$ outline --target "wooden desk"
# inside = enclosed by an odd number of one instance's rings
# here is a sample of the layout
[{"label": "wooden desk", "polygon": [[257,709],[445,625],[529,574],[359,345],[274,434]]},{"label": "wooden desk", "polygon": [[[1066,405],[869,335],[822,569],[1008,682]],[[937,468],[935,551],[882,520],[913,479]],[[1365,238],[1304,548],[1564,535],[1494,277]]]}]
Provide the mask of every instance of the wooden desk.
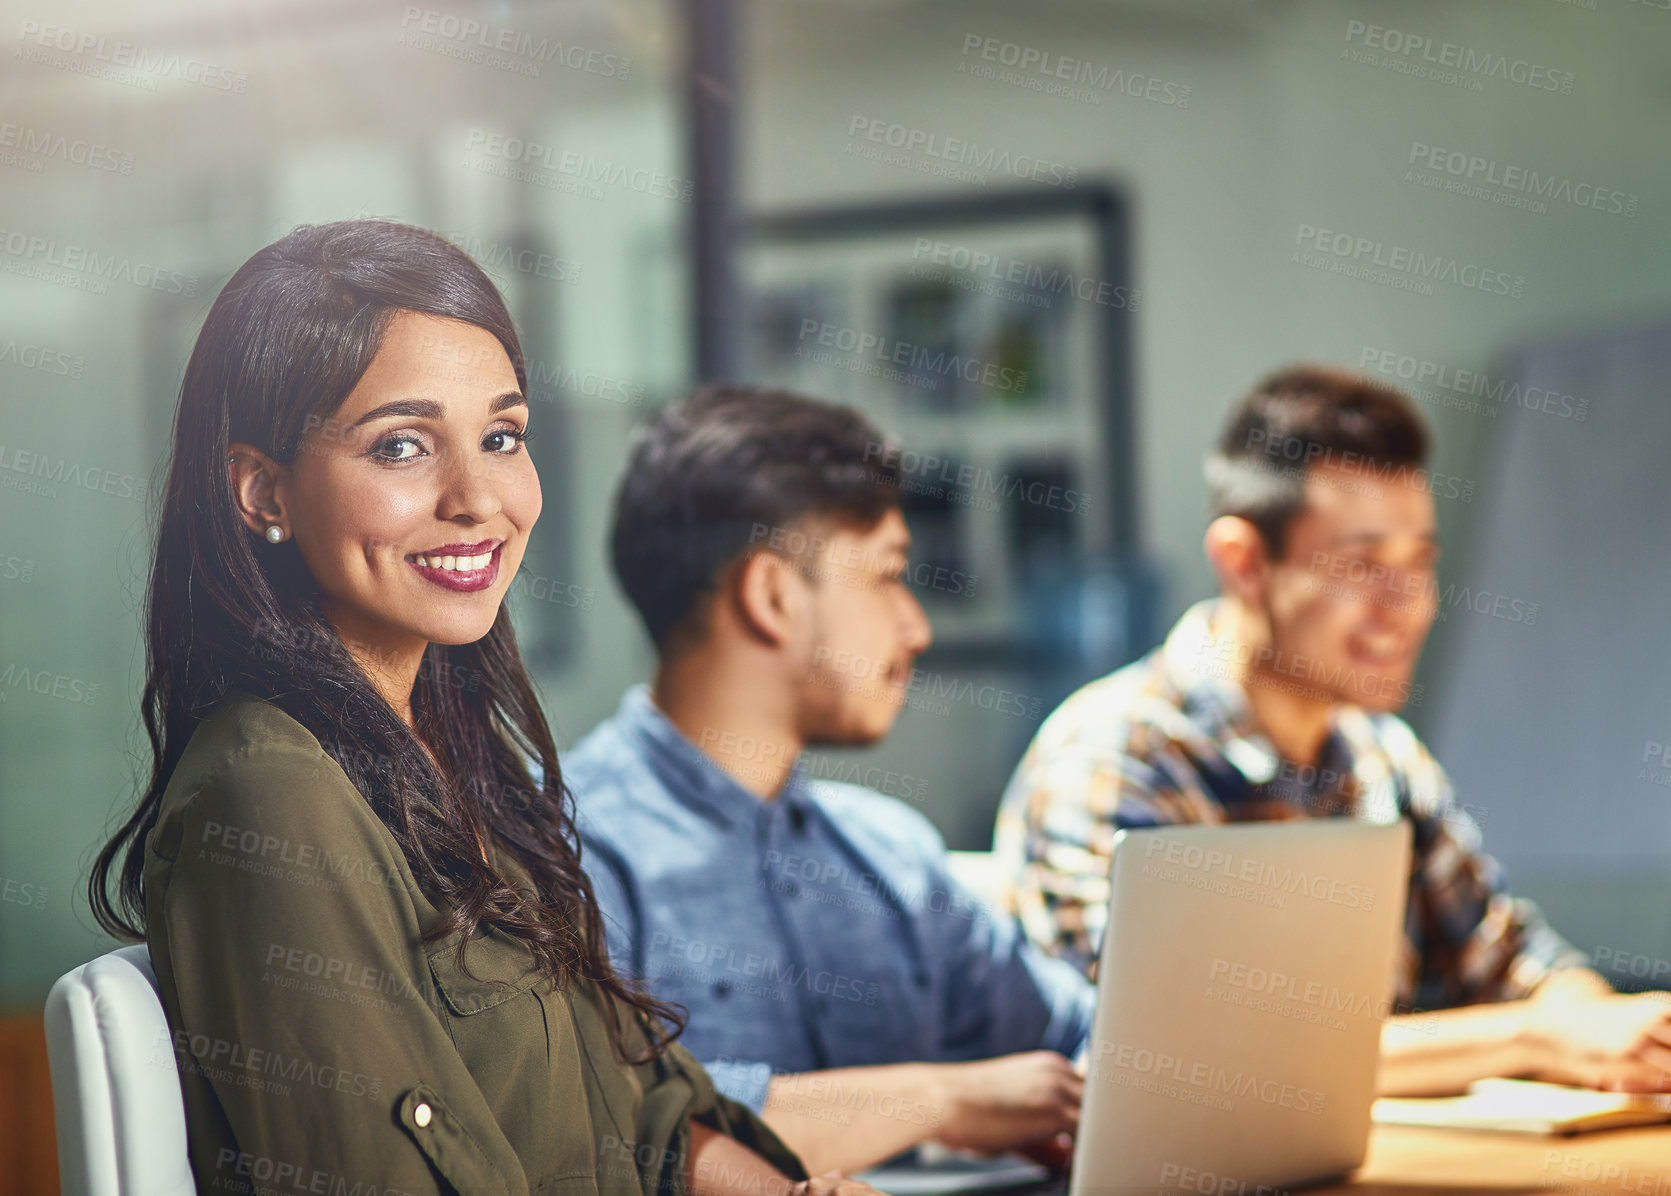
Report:
[{"label": "wooden desk", "polygon": [[1550,1192],[1607,1194],[1611,1196],[1671,1196],[1671,1125],[1644,1129],[1611,1131],[1566,1137],[1534,1137],[1398,1127],[1374,1127],[1365,1165],[1345,1184],[1309,1190],[1307,1196],[1339,1193],[1351,1196],[1458,1196]]}]

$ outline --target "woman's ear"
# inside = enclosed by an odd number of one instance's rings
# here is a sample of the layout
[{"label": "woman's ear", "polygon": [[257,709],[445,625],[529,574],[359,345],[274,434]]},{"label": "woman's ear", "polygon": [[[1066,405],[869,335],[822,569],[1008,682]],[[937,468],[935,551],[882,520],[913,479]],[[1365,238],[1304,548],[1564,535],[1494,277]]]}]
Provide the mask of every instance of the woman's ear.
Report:
[{"label": "woman's ear", "polygon": [[1257,610],[1263,606],[1268,558],[1263,537],[1253,522],[1238,516],[1221,516],[1210,524],[1204,537],[1204,551],[1224,594],[1238,599]]},{"label": "woman's ear", "polygon": [[228,469],[234,500],[241,518],[254,533],[272,538],[268,529],[279,528],[279,539],[288,537],[292,532],[282,498],[283,484],[288,478],[288,468],[273,461],[262,452],[247,443],[235,442],[229,445]]}]

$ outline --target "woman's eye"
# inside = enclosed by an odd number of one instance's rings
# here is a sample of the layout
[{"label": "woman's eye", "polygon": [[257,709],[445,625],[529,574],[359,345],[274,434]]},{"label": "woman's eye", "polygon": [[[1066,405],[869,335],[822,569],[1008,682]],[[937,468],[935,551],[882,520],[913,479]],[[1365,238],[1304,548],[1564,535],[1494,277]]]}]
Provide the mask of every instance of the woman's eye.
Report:
[{"label": "woman's eye", "polygon": [[496,430],[488,434],[483,443],[491,451],[508,455],[516,453],[527,440],[529,434],[524,430],[508,428]]},{"label": "woman's eye", "polygon": [[378,443],[374,450],[375,455],[387,460],[410,460],[421,454],[421,446],[416,438],[405,436],[391,436]]}]

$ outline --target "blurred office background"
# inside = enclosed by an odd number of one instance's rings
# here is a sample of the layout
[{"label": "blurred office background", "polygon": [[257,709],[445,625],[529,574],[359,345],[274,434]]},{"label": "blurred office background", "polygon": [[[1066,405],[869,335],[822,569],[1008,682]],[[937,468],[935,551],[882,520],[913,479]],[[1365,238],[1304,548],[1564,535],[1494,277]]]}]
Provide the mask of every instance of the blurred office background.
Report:
[{"label": "blurred office background", "polygon": [[136,714],[151,503],[184,360],[209,302],[244,258],[298,224],[379,215],[433,227],[482,258],[507,292],[526,338],[547,512],[513,600],[561,745],[575,742],[650,668],[649,649],[608,573],[601,543],[614,476],[632,428],[702,375],[781,382],[866,407],[906,447],[922,597],[940,633],[894,736],[870,753],[814,755],[813,768],[917,801],[957,848],[986,847],[998,794],[1037,723],[1067,689],[1147,649],[1186,605],[1210,592],[1199,462],[1227,403],[1264,371],[1297,358],[1340,362],[1410,385],[1437,433],[1447,597],[1408,717],[1436,748],[1516,884],[1622,983],[1671,968],[1671,642],[1657,615],[1671,591],[1660,479],[1671,430],[1662,381],[1671,351],[1670,10],[1631,0],[1325,2],[1302,0],[644,0],[469,3],[368,0],[6,0],[0,118],[0,1007],[32,1018],[54,977],[105,949],[82,895],[91,855],[129,805],[144,758]]}]

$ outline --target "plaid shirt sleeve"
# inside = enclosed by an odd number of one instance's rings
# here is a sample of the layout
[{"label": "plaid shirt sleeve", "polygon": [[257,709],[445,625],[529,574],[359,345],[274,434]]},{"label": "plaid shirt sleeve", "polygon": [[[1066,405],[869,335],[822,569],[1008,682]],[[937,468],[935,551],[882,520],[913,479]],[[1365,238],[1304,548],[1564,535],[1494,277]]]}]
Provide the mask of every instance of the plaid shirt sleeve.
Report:
[{"label": "plaid shirt sleeve", "polygon": [[1414,825],[1414,856],[1406,925],[1408,948],[1400,965],[1400,997],[1419,1008],[1438,1008],[1524,998],[1556,970],[1590,965],[1584,954],[1558,935],[1532,901],[1509,894],[1501,865],[1483,850],[1479,824],[1457,800],[1449,777],[1402,722],[1387,720],[1393,727],[1386,746],[1409,785],[1409,815]]},{"label": "plaid shirt sleeve", "polygon": [[1109,678],[1081,689],[1047,719],[1005,790],[998,816],[993,849],[1008,882],[1000,901],[1018,917],[1029,938],[1045,952],[1068,960],[1093,979],[1107,917],[1113,837],[1119,829],[1218,819],[1200,816],[1191,786],[1180,787],[1173,779],[1181,770],[1135,753],[1128,723],[1109,693]]}]

